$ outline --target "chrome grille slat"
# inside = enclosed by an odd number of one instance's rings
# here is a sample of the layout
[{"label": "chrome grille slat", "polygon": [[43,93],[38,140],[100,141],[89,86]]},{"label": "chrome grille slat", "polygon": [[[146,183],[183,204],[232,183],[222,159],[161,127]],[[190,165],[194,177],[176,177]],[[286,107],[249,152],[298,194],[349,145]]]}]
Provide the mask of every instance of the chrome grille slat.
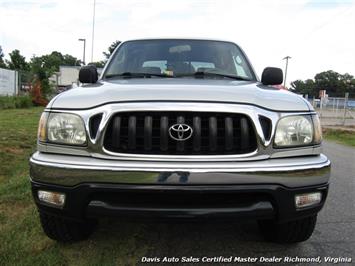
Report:
[{"label": "chrome grille slat", "polygon": [[[176,141],[176,150],[179,152],[184,152],[185,148],[185,141]],[[185,118],[182,116],[178,116],[176,120],[176,123],[181,124],[185,123]]]},{"label": "chrome grille slat", "polygon": [[168,117],[164,115],[164,116],[161,117],[160,122],[160,150],[164,152],[168,150],[169,139],[168,133],[169,125],[169,121]]},{"label": "chrome grille slat", "polygon": [[233,119],[230,117],[225,117],[225,148],[228,152],[229,151],[233,149]]},{"label": "chrome grille slat", "polygon": [[249,136],[249,131],[248,122],[245,117],[242,117],[240,121],[241,139],[241,148],[242,150],[246,150],[248,148],[250,139]]},{"label": "chrome grille slat", "polygon": [[152,148],[152,135],[153,123],[152,116],[146,116],[144,120],[144,149],[147,150],[151,150]]},{"label": "chrome grille slat", "polygon": [[121,131],[120,128],[121,122],[121,118],[120,116],[116,116],[113,121],[112,141],[114,147],[120,148],[120,139],[121,139],[120,135]]},{"label": "chrome grille slat", "polygon": [[210,151],[216,151],[217,147],[217,137],[218,131],[217,122],[217,118],[214,116],[210,117],[209,118],[209,147]]},{"label": "chrome grille slat", "polygon": [[198,116],[194,116],[193,119],[193,151],[196,152],[200,151],[201,147],[201,118]]},{"label": "chrome grille slat", "polygon": [[134,116],[129,116],[128,125],[128,149],[134,151],[132,150],[136,149],[136,117]]}]

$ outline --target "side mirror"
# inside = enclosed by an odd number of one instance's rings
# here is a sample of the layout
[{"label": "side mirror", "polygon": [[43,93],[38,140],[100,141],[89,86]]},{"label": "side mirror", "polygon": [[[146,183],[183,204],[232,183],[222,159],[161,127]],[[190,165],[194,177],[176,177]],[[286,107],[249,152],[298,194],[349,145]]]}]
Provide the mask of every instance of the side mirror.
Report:
[{"label": "side mirror", "polygon": [[80,68],[79,75],[79,81],[82,83],[96,83],[98,79],[98,74],[96,66],[92,65],[88,65]]},{"label": "side mirror", "polygon": [[283,80],[283,72],[280,68],[270,67],[266,67],[263,71],[261,80],[262,84],[267,85],[277,85],[282,84]]}]

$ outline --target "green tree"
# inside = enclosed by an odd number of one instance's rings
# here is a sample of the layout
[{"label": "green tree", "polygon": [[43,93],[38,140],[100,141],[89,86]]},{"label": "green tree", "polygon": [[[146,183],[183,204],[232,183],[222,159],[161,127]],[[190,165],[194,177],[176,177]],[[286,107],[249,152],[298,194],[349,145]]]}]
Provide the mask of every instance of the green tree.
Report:
[{"label": "green tree", "polygon": [[298,80],[295,81],[291,83],[292,87],[294,88],[296,93],[304,95],[308,94],[309,97],[318,96],[316,95],[317,93],[315,83],[312,79],[307,79],[306,81]]},{"label": "green tree", "polygon": [[346,92],[350,94],[353,98],[355,95],[355,81],[354,76],[351,75],[347,73],[340,75],[340,81],[345,85],[341,88],[344,88],[344,91],[341,91],[341,93],[345,94]]},{"label": "green tree", "polygon": [[97,67],[98,68],[103,68],[105,64],[105,62],[103,61],[99,61],[95,62],[92,62],[87,65],[93,65]]},{"label": "green tree", "polygon": [[17,48],[10,53],[9,54],[10,60],[6,60],[9,69],[18,70],[28,71],[29,69],[29,65],[26,61],[25,57],[21,55],[19,50]]},{"label": "green tree", "polygon": [[62,65],[69,66],[81,66],[82,62],[82,61],[73,56],[69,55],[70,54],[66,54],[62,56],[64,57],[63,58]]},{"label": "green tree", "polygon": [[57,51],[54,51],[49,54],[41,56],[41,61],[43,65],[42,67],[46,69],[47,72],[51,73],[52,76],[54,72],[55,72],[59,71],[59,67],[62,65],[69,66],[80,66],[82,61],[77,59],[77,58],[67,54],[64,55]]},{"label": "green tree", "polygon": [[122,42],[117,40],[113,42],[108,48],[108,52],[103,52],[104,55],[105,57],[107,61],[116,48],[116,47]]},{"label": "green tree", "polygon": [[318,97],[319,95],[319,90],[326,90],[327,94],[332,97],[343,97],[347,91],[351,97],[355,97],[355,81],[354,76],[347,73],[343,74],[339,74],[339,73],[331,70],[327,71],[321,72],[315,75],[314,80],[310,79],[303,81],[301,80],[297,80],[291,83],[293,88],[294,88],[296,93],[300,93],[300,94]]},{"label": "green tree", "polygon": [[6,68],[6,64],[3,58],[4,58],[4,56],[3,51],[1,45],[0,48],[0,68]]},{"label": "green tree", "polygon": [[51,93],[52,93],[53,89],[49,81],[49,77],[55,72],[54,68],[50,67],[48,67],[48,62],[46,62],[47,56],[33,56],[30,61],[30,64],[31,72],[34,77],[34,83],[38,80],[40,83],[43,96],[46,98],[50,97]]},{"label": "green tree", "polygon": [[326,90],[328,95],[333,96],[343,96],[345,91],[346,83],[345,85],[343,81],[341,81],[341,75],[337,72],[330,70],[319,73],[317,74],[316,74],[314,79],[315,79],[316,86],[318,90]]},{"label": "green tree", "polygon": [[80,66],[82,62],[75,57],[67,54],[64,55],[57,51],[54,51],[49,54],[40,56],[34,56],[31,58],[30,65],[32,74],[40,81],[43,95],[47,98],[52,94],[53,90],[53,86],[50,82],[49,79],[54,73],[59,71],[59,67],[62,65],[71,66]]}]

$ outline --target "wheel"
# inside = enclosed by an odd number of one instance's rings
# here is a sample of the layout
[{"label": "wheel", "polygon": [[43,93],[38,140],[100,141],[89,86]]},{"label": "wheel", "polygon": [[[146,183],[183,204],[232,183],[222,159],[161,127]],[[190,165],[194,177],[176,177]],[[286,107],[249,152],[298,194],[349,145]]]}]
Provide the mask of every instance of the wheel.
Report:
[{"label": "wheel", "polygon": [[272,220],[259,220],[259,227],[262,233],[266,239],[273,242],[284,243],[295,243],[304,241],[310,238],[314,230],[317,219],[317,215],[312,216],[301,219],[282,223],[278,223]]},{"label": "wheel", "polygon": [[96,225],[96,221],[82,221],[84,222],[72,221],[67,219],[41,212],[39,214],[42,227],[46,235],[50,238],[57,241],[62,242],[73,242],[82,240],[86,239],[94,232]]}]

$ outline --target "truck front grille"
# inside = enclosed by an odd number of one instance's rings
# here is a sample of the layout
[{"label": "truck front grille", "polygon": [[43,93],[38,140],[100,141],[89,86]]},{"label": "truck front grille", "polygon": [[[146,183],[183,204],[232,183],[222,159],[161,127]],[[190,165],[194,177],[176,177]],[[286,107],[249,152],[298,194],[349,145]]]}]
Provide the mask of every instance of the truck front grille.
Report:
[{"label": "truck front grille", "polygon": [[232,113],[178,112],[121,112],[114,115],[109,122],[104,140],[104,146],[106,150],[118,153],[148,154],[165,155],[213,155],[236,154],[243,154],[255,151],[257,147],[256,136],[251,120],[245,115]]}]

